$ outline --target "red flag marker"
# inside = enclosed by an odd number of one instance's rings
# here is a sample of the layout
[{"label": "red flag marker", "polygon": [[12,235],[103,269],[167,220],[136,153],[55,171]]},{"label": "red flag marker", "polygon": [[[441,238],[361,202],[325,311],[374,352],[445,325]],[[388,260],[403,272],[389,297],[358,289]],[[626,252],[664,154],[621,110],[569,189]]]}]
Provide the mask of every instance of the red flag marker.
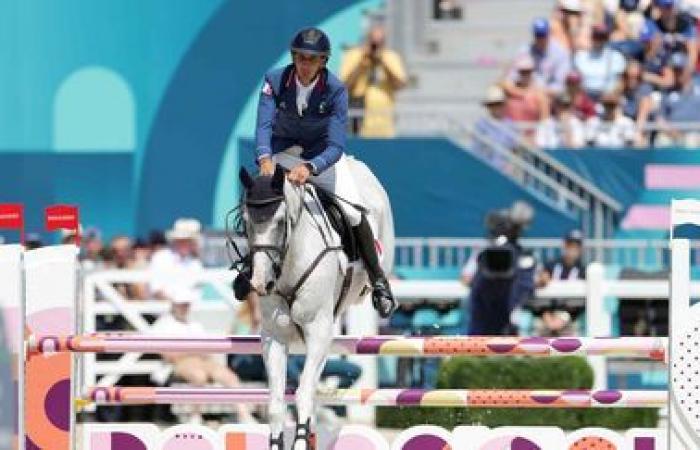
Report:
[{"label": "red flag marker", "polygon": [[17,203],[9,203],[7,204],[0,204],[0,229],[4,229],[19,230],[20,234],[20,242],[24,245],[25,237],[24,205]]},{"label": "red flag marker", "polygon": [[47,231],[66,230],[71,230],[75,232],[75,244],[80,247],[79,213],[77,206],[67,205],[53,205],[45,208],[45,227]]}]

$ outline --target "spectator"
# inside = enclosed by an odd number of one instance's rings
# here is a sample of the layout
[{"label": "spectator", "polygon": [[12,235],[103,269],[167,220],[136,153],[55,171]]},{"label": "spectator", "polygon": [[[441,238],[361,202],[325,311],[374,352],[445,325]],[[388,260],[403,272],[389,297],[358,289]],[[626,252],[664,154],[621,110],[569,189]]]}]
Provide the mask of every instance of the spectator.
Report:
[{"label": "spectator", "polygon": [[[568,336],[576,334],[574,323],[577,317],[582,312],[582,307],[569,305],[562,299],[541,300],[539,299],[531,303],[531,308],[537,317],[534,327],[534,333],[539,336]],[[563,245],[562,254],[560,258],[547,262],[539,274],[537,283],[539,287],[544,287],[553,280],[581,280],[586,278],[586,269],[582,260],[583,234],[578,230],[572,230],[565,236]]]},{"label": "spectator", "polygon": [[668,89],[672,83],[673,76],[670,68],[668,64],[669,53],[665,50],[661,40],[661,35],[653,21],[647,21],[642,28],[639,37],[642,47],[641,55],[638,59],[642,62],[642,68],[643,72],[642,77],[643,81],[651,84],[656,89]]},{"label": "spectator", "polygon": [[153,230],[149,233],[148,242],[151,249],[151,254],[155,254],[157,251],[167,247],[168,243],[164,233],[159,230]]},{"label": "spectator", "polygon": [[658,141],[658,145],[668,145],[679,144],[689,146],[697,146],[700,142],[700,137],[697,132],[682,133],[681,124],[696,123],[700,121],[700,88],[693,82],[693,78],[687,73],[688,58],[682,53],[677,53],[672,55],[670,62],[672,68],[674,81],[672,87],[665,92],[661,100],[659,119],[662,131]]},{"label": "spectator", "polygon": [[630,118],[625,116],[619,106],[620,100],[620,96],[615,91],[602,95],[601,102],[603,109],[601,117],[594,117],[588,120],[586,124],[586,141],[590,146],[615,148],[633,145],[637,136],[637,132],[634,122]]},{"label": "spectator", "polygon": [[536,83],[533,76],[534,67],[534,61],[529,55],[525,55],[515,62],[517,73],[516,81],[510,90],[506,84],[506,92],[507,96],[506,107],[506,115],[516,122],[528,122],[533,123],[546,119],[549,115],[549,103],[548,98],[543,88],[539,87]]},{"label": "spectator", "polygon": [[[528,56],[532,58],[535,67],[534,72],[535,81],[550,94],[557,94],[563,91],[565,78],[571,67],[569,54],[561,45],[549,37],[549,23],[546,19],[538,18],[532,23],[533,41],[521,48],[516,57],[515,61],[519,61]],[[517,69],[513,67],[506,81],[506,90],[513,92],[517,90],[516,83],[519,75]]]},{"label": "spectator", "polygon": [[583,12],[581,0],[558,0],[558,6],[550,20],[552,39],[560,44],[566,50],[572,55],[579,48],[585,47],[586,38],[583,32],[582,12]]},{"label": "spectator", "polygon": [[695,19],[687,13],[679,11],[677,3],[680,0],[653,0],[658,12],[658,17],[655,22],[662,35],[664,48],[669,54],[676,53],[684,53],[688,57],[687,62],[686,70],[688,74],[693,73],[697,60],[698,45],[697,44],[697,32],[695,26]]},{"label": "spectator", "polygon": [[[124,269],[126,270],[135,269],[133,255],[131,238],[121,235],[113,237],[110,243],[111,267],[118,269]],[[118,283],[113,286],[117,289],[124,298],[132,300],[145,300],[148,296],[148,290],[146,285],[142,283]]]},{"label": "spectator", "polygon": [[[225,365],[221,363],[212,355],[199,352],[197,353],[182,353],[162,354],[163,359],[173,365],[173,374],[188,383],[198,387],[203,387],[211,383],[219,384],[226,388],[240,388],[240,382],[236,374]],[[198,299],[197,292],[190,290],[180,290],[173,292],[170,312],[165,314],[158,319],[150,330],[154,334],[169,336],[185,336],[190,337],[207,335],[202,325],[190,319],[191,304]],[[239,423],[257,423],[246,404],[236,403]]]},{"label": "spectator", "polygon": [[583,146],[585,142],[584,137],[584,127],[583,123],[577,116],[573,108],[571,98],[566,94],[561,94],[553,101],[553,116],[541,122],[538,126],[536,136],[536,143],[538,147],[550,149],[563,147],[570,148],[579,148]]},{"label": "spectator", "polygon": [[[42,239],[40,234],[31,232],[26,234],[26,238],[24,243],[24,247],[25,251],[35,250],[44,246]],[[0,239],[0,245],[2,242]]]},{"label": "spectator", "polygon": [[166,235],[170,245],[157,251],[153,254],[149,268],[152,273],[151,290],[155,297],[161,299],[168,299],[168,289],[177,288],[190,288],[197,283],[203,266],[198,253],[200,239],[201,225],[196,219],[186,218],[181,218],[176,220],[172,230],[168,231]]},{"label": "spectator", "polygon": [[437,20],[458,20],[462,18],[462,8],[459,4],[457,0],[433,0],[433,17]]},{"label": "spectator", "polygon": [[85,231],[82,240],[82,244],[79,258],[83,269],[89,271],[103,267],[103,257],[104,247],[101,233],[97,228],[91,227]]},{"label": "spectator", "polygon": [[506,149],[510,150],[514,149],[517,143],[517,130],[512,120],[507,117],[505,113],[505,95],[502,88],[498,86],[491,86],[482,102],[486,110],[487,114],[478,119],[474,127],[474,132],[475,138],[473,142],[473,147],[475,151],[490,160],[495,164],[499,166],[505,166],[505,159],[494,152],[492,146],[495,144]]},{"label": "spectator", "polygon": [[591,34],[592,38],[591,50],[581,50],[576,53],[574,61],[575,66],[582,76],[584,89],[589,96],[595,100],[599,99],[603,92],[607,92],[615,88],[625,67],[625,60],[622,54],[608,45],[609,29],[604,25],[595,25],[592,30]]},{"label": "spectator", "polygon": [[645,12],[651,4],[651,0],[619,0],[619,6],[617,10],[614,14],[614,31],[611,36],[612,41],[632,42],[637,40],[646,21]]},{"label": "spectator", "polygon": [[361,112],[363,116],[358,119],[350,120],[351,131],[364,137],[391,137],[395,135],[393,113],[396,92],[406,85],[407,77],[401,57],[393,50],[386,48],[385,41],[385,31],[382,25],[375,24],[368,33],[364,44],[347,50],[343,55],[339,77],[347,86],[349,93],[349,104],[351,113]]},{"label": "spectator", "polygon": [[150,264],[151,255],[152,253],[150,245],[142,239],[137,239],[134,243],[132,250],[133,254],[133,267],[136,269],[147,269]]},{"label": "spectator", "polygon": [[645,146],[644,131],[651,109],[653,88],[650,84],[642,82],[642,67],[640,63],[636,61],[631,61],[628,65],[623,75],[621,88],[622,104],[622,110],[623,114],[631,119],[636,123],[637,135],[634,142],[639,146]]},{"label": "spectator", "polygon": [[582,78],[580,73],[576,71],[571,71],[567,76],[565,82],[565,91],[572,100],[573,109],[579,119],[585,121],[596,115],[596,109],[595,104],[592,99],[588,96],[582,88]]}]

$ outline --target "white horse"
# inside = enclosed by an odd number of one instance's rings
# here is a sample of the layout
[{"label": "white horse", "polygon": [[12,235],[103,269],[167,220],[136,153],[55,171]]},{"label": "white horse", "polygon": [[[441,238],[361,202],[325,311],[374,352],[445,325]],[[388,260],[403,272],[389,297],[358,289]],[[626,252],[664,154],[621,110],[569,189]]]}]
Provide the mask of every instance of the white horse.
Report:
[{"label": "white horse", "polygon": [[[282,168],[278,165],[273,177],[251,177],[243,168],[239,176],[245,188],[245,201],[243,211],[252,259],[252,286],[261,296],[263,353],[270,391],[269,412],[271,432],[270,450],[284,450],[283,427],[286,414],[285,395],[288,349],[291,342],[301,338],[306,346],[306,360],[296,393],[297,424],[293,450],[308,450],[312,448],[311,419],[314,411],[316,391],[334,335],[334,320],[348,304],[361,301],[369,280],[363,268],[354,267],[351,284],[344,289],[344,278],[350,266],[342,250],[339,236],[330,225],[313,186],[295,186],[288,181]],[[352,171],[363,199],[368,207],[370,222],[376,223],[375,234],[384,249],[382,265],[388,274],[393,263],[394,239],[393,220],[387,194],[367,166],[357,160],[349,159]]]}]

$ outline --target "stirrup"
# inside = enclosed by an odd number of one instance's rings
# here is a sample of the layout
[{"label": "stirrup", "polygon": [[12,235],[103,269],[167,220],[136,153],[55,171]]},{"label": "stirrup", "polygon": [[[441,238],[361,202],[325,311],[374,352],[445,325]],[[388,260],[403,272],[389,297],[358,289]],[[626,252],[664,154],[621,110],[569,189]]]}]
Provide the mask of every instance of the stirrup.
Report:
[{"label": "stirrup", "polygon": [[277,438],[273,438],[271,433],[270,435],[269,446],[270,450],[284,450],[284,439],[283,432],[280,432],[279,436]]},{"label": "stirrup", "polygon": [[307,444],[307,448],[314,449],[316,448],[315,435],[310,432],[310,422],[311,418],[308,418],[305,424],[297,423],[296,428],[294,441],[293,446],[297,441],[302,440]]}]

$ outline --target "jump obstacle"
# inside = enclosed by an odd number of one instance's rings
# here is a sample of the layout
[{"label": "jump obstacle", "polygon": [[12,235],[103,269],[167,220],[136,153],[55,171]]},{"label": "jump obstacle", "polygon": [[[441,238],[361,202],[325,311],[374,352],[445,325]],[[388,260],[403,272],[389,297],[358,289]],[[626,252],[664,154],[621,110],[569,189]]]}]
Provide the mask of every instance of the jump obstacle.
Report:
[{"label": "jump obstacle", "polygon": [[[572,391],[484,390],[462,391],[455,390],[369,389],[351,389],[319,394],[322,401],[337,404],[356,402],[372,405],[401,406],[525,407],[668,407],[670,416],[669,441],[672,449],[700,449],[700,390],[696,387],[700,364],[700,306],[690,304],[690,237],[700,236],[700,201],[674,201],[672,207],[673,237],[671,242],[672,258],[671,294],[671,331],[669,341],[657,338],[571,338],[563,339],[442,337],[438,338],[362,337],[337,337],[333,348],[340,353],[379,355],[441,356],[465,354],[472,355],[524,355],[549,356],[565,354],[633,356],[657,360],[669,360],[670,392],[624,391]],[[124,335],[76,335],[77,255],[75,246],[58,246],[23,252],[16,246],[0,246],[0,267],[7,270],[0,271],[1,299],[24,292],[23,298],[13,304],[21,310],[19,325],[14,331],[25,348],[24,371],[18,375],[18,384],[25,387],[24,396],[20,398],[19,436],[26,435],[26,449],[67,450],[72,448],[75,405],[71,398],[76,391],[73,374],[73,356],[78,353],[109,352],[200,351],[224,353],[258,353],[261,345],[257,337],[227,337],[195,339]],[[79,403],[90,402],[117,404],[228,402],[237,401],[264,402],[268,393],[264,390],[114,388],[90,388]],[[637,448],[665,448],[665,442],[657,439],[656,445]],[[291,391],[287,400],[294,400]]]}]

